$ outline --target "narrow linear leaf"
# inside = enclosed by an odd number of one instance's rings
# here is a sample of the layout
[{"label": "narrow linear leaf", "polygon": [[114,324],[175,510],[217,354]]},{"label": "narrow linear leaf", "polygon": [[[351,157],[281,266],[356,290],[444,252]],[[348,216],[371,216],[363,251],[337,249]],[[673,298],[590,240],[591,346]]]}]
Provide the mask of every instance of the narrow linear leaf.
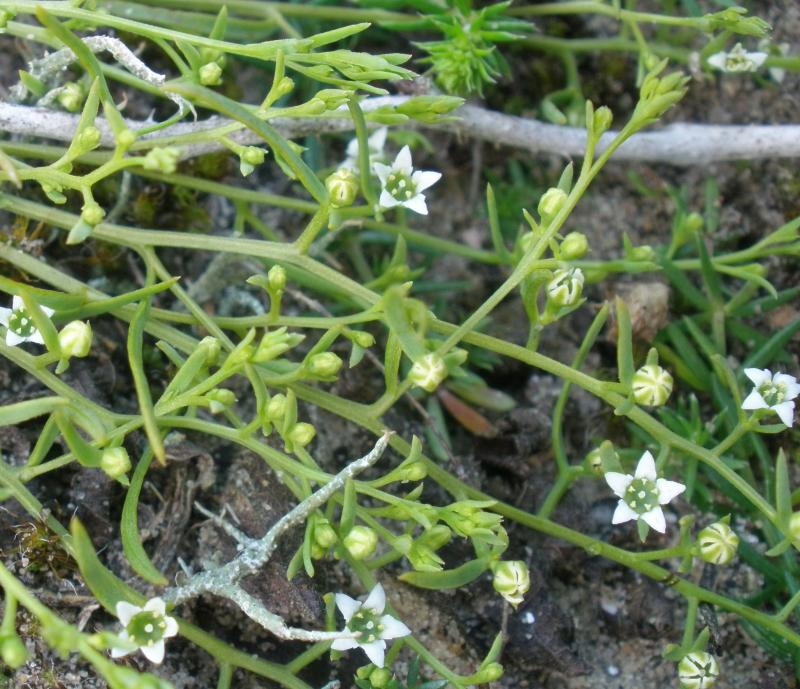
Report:
[{"label": "narrow linear leaf", "polygon": [[52,412],[56,409],[63,407],[69,403],[66,399],[60,397],[50,396],[17,403],[0,407],[0,426],[8,426],[15,425]]},{"label": "narrow linear leaf", "polygon": [[412,571],[401,574],[398,578],[407,583],[420,588],[439,590],[457,588],[468,584],[477,579],[488,567],[488,559],[480,558],[468,562],[454,569],[431,572],[420,572]]}]

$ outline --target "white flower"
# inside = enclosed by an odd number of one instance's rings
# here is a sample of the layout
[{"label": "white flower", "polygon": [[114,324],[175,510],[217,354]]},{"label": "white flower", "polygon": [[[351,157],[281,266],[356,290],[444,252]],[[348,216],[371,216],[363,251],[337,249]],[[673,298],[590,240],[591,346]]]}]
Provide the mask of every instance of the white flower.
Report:
[{"label": "white flower", "polygon": [[345,621],[345,631],[353,634],[352,638],[336,639],[332,644],[332,649],[341,651],[359,647],[363,649],[371,662],[378,667],[383,667],[387,640],[398,638],[411,634],[411,630],[403,623],[390,615],[383,615],[386,600],[384,590],[380,584],[376,584],[365,601],[362,603],[342,593],[335,594],[335,602]]},{"label": "white flower", "polygon": [[647,450],[640,459],[633,476],[616,472],[607,472],[604,478],[613,491],[620,499],[612,519],[612,524],[618,524],[633,520],[641,520],[656,531],[663,534],[667,527],[661,506],[668,503],[685,490],[685,485],[657,477],[654,458]]},{"label": "white flower", "polygon": [[[118,636],[136,646],[152,662],[158,664],[162,662],[165,652],[165,639],[175,636],[178,631],[178,623],[173,617],[167,616],[165,603],[160,597],[149,599],[142,608],[124,601],[119,601],[116,605],[116,615],[125,628]],[[113,658],[122,657],[134,652],[128,648],[111,648],[111,654]]]},{"label": "white flower", "polygon": [[[41,334],[36,328],[32,319],[25,308],[24,302],[20,296],[14,296],[11,309],[0,307],[0,324],[6,327],[6,335],[5,340],[7,345],[14,346],[26,342],[32,342],[43,345],[44,341]],[[41,306],[42,311],[48,316],[53,314],[54,310],[47,307]]]},{"label": "white flower", "polygon": [[[377,175],[375,168],[375,164],[385,161],[384,148],[388,131],[387,127],[381,127],[373,132],[367,139],[367,144],[369,155],[370,167],[370,171]],[[359,142],[357,138],[353,138],[348,144],[346,150],[346,158],[338,168],[348,168],[355,171],[359,171]]]},{"label": "white flower", "polygon": [[773,375],[769,369],[747,368],[744,372],[755,387],[742,403],[742,409],[746,410],[765,409],[770,409],[776,413],[784,424],[788,427],[793,426],[795,404],[793,400],[800,394],[800,387],[795,377],[786,374],[778,373]]},{"label": "white flower", "polygon": [[441,173],[432,171],[414,171],[409,146],[404,146],[400,151],[391,166],[378,163],[374,164],[375,172],[381,181],[382,189],[379,201],[380,207],[387,209],[399,206],[405,207],[424,216],[428,213],[423,192],[437,182],[442,177]]},{"label": "white flower", "polygon": [[743,72],[754,72],[764,63],[768,56],[767,52],[746,52],[740,43],[737,43],[730,52],[721,51],[708,57],[707,61],[709,65],[721,71],[730,73]]}]

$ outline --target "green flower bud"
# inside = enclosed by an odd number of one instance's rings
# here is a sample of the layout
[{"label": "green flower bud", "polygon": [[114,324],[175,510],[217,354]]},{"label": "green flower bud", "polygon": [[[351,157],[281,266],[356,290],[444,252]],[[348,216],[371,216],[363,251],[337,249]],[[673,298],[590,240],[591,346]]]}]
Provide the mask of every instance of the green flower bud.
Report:
[{"label": "green flower bud", "polygon": [[578,268],[565,268],[556,270],[553,276],[546,286],[546,292],[548,300],[551,304],[557,307],[565,307],[574,306],[580,301],[585,280],[583,272]]},{"label": "green flower bud", "polygon": [[209,402],[209,411],[213,414],[217,414],[222,412],[237,401],[235,395],[231,390],[220,388],[212,390],[205,395],[205,399]]},{"label": "green flower bud", "polygon": [[82,208],[81,219],[89,225],[93,227],[102,222],[106,212],[94,201],[87,201]]},{"label": "green flower bud", "polygon": [[322,89],[315,94],[313,98],[321,100],[324,103],[327,110],[334,110],[347,103],[353,95],[354,92],[340,89]]},{"label": "green flower bud", "polygon": [[347,333],[347,337],[357,345],[365,349],[369,348],[375,344],[375,339],[373,335],[365,331],[352,330]]},{"label": "green flower bud", "polygon": [[15,15],[7,10],[0,10],[0,31],[6,28],[9,21],[13,19]]},{"label": "green flower bud", "polygon": [[375,551],[378,541],[378,535],[374,530],[366,526],[358,525],[353,527],[343,540],[343,544],[353,558],[357,560],[363,560],[371,556]]},{"label": "green flower bud", "polygon": [[312,424],[301,422],[294,425],[289,432],[288,437],[294,446],[304,447],[306,446],[312,441],[316,434],[316,431]]},{"label": "green flower bud", "polygon": [[613,121],[613,112],[606,106],[602,106],[595,110],[593,117],[594,129],[595,134],[598,138],[609,129]]},{"label": "green flower bud", "polygon": [[411,481],[422,481],[427,475],[427,468],[425,464],[422,460],[417,460],[402,464],[398,467],[397,472],[400,481],[404,482]]},{"label": "green flower bud", "polygon": [[273,331],[266,331],[252,357],[253,363],[262,363],[273,360],[301,342],[305,337],[301,335],[288,333],[285,326]]},{"label": "green flower bud", "polygon": [[389,670],[385,668],[375,668],[369,675],[369,681],[375,689],[383,689],[387,687],[393,676],[393,673]]},{"label": "green flower bud", "polygon": [[117,479],[125,475],[131,469],[131,464],[129,456],[124,447],[117,447],[107,448],[102,452],[100,467],[106,474],[112,478]]},{"label": "green flower bud", "polygon": [[423,543],[418,542],[414,542],[406,555],[412,567],[416,571],[427,572],[442,571],[444,564],[444,560],[435,553],[434,549]]},{"label": "green flower bud", "polygon": [[220,84],[222,80],[222,69],[218,63],[214,61],[212,61],[201,66],[198,73],[200,83],[205,86],[212,86]]},{"label": "green flower bud", "polygon": [[250,146],[242,149],[239,154],[240,160],[240,171],[244,177],[253,172],[256,166],[262,164],[265,158],[266,151],[258,147]]},{"label": "green flower bud", "polygon": [[90,350],[92,342],[92,329],[88,321],[86,322],[76,320],[69,323],[59,332],[58,338],[63,358],[79,357],[79,358],[87,356]]},{"label": "green flower bud", "polygon": [[417,360],[413,365],[408,376],[412,384],[432,393],[447,376],[447,368],[442,358],[434,353],[430,353]]},{"label": "green flower bud", "polygon": [[561,258],[565,260],[572,260],[579,259],[586,255],[589,248],[587,238],[585,234],[578,232],[570,232],[563,240],[560,247]]},{"label": "green flower bud", "polygon": [[348,168],[341,168],[329,175],[325,182],[325,186],[330,196],[331,205],[335,207],[347,207],[353,204],[359,193],[359,183],[358,178],[354,172]]},{"label": "green flower bud", "polygon": [[681,689],[708,689],[716,684],[720,672],[717,660],[709,653],[702,651],[694,651],[686,655],[678,664],[678,672]]},{"label": "green flower bud", "polygon": [[554,187],[547,190],[542,196],[538,205],[538,211],[543,220],[553,218],[563,206],[567,198],[566,192],[559,188]]},{"label": "green flower bud", "polygon": [[335,377],[341,368],[343,363],[341,358],[333,352],[323,352],[314,355],[310,358],[307,364],[307,370],[312,376],[326,379]]},{"label": "green flower bud", "polygon": [[136,135],[131,129],[126,129],[115,135],[117,144],[121,149],[126,150],[131,147],[136,140]]},{"label": "green flower bud", "polygon": [[177,147],[155,147],[143,158],[142,167],[147,170],[158,171],[167,174],[175,173],[179,159],[180,151]]},{"label": "green flower bud", "polygon": [[584,460],[585,466],[593,473],[599,476],[604,475],[603,460],[600,448],[595,446],[586,456]]},{"label": "green flower bud", "polygon": [[485,684],[496,681],[502,677],[504,673],[504,668],[500,663],[494,662],[490,662],[484,667],[480,669],[473,681],[477,684]]},{"label": "green flower bud", "polygon": [[523,600],[530,587],[530,575],[526,563],[522,561],[500,561],[493,566],[493,588],[516,608]]},{"label": "green flower bud", "polygon": [[70,112],[78,112],[83,104],[84,94],[83,90],[79,84],[72,82],[65,85],[57,96],[57,100],[64,109]]},{"label": "green flower bud", "polygon": [[281,393],[278,393],[271,398],[267,405],[266,414],[268,420],[275,423],[283,419],[287,409],[287,399],[285,395]]},{"label": "green flower bud", "polygon": [[697,540],[697,546],[700,558],[706,562],[718,565],[726,565],[732,561],[736,553],[739,543],[739,538],[733,531],[726,521],[720,521],[707,526],[698,533]]},{"label": "green flower bud", "polygon": [[279,265],[274,265],[269,271],[267,275],[269,288],[276,292],[280,292],[284,290],[287,282],[287,277],[285,269]]},{"label": "green flower bud", "polygon": [[211,336],[206,336],[199,342],[198,347],[206,349],[206,363],[210,365],[215,364],[221,352],[221,345],[218,339]]},{"label": "green flower bud", "polygon": [[648,406],[661,406],[666,403],[673,389],[673,378],[669,372],[657,364],[646,364],[635,372],[632,382],[633,396],[637,404]]},{"label": "green flower bud", "polygon": [[81,153],[90,151],[97,147],[101,140],[101,133],[95,126],[88,126],[81,131],[77,138],[76,143],[78,149]]},{"label": "green flower bud", "polygon": [[0,637],[0,656],[5,664],[10,668],[14,670],[24,665],[28,657],[28,652],[26,646],[16,633]]},{"label": "green flower bud", "polygon": [[334,545],[338,540],[337,534],[329,521],[325,517],[315,519],[313,534],[315,543],[321,548],[326,550]]}]

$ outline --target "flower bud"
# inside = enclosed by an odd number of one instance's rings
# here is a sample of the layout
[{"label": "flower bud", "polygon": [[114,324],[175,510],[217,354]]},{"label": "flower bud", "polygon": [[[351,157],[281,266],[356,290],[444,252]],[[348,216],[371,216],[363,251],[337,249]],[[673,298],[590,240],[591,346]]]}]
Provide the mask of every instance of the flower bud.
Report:
[{"label": "flower bud", "polygon": [[646,364],[635,372],[632,381],[633,397],[637,404],[648,406],[660,406],[666,403],[673,389],[673,378],[669,372],[657,364]]},{"label": "flower bud", "polygon": [[83,129],[78,136],[76,142],[78,150],[82,153],[90,151],[99,145],[101,138],[101,133],[95,126],[88,126]]},{"label": "flower bud", "polygon": [[336,376],[343,364],[342,360],[339,356],[332,352],[322,352],[312,356],[307,363],[307,370],[312,376],[322,378],[330,378]]},{"label": "flower bud", "polygon": [[58,339],[63,358],[79,357],[79,358],[87,356],[90,350],[92,342],[92,329],[88,321],[86,322],[76,320],[69,323],[59,332]]},{"label": "flower bud", "polygon": [[594,111],[593,119],[595,135],[599,138],[603,133],[609,129],[613,121],[613,112],[606,106],[601,106]]},{"label": "flower bud", "polygon": [[580,232],[570,232],[563,240],[560,247],[561,258],[565,260],[572,260],[579,259],[586,255],[589,247],[586,235]]},{"label": "flower bud", "polygon": [[369,674],[369,681],[375,689],[383,689],[387,687],[393,676],[392,672],[385,668],[376,668]]},{"label": "flower bud", "polygon": [[422,460],[417,460],[402,464],[398,467],[397,472],[400,481],[404,482],[411,481],[422,481],[427,475],[427,468],[425,464]]},{"label": "flower bud", "polygon": [[0,656],[5,664],[10,668],[14,670],[22,666],[26,661],[28,657],[28,652],[26,646],[16,633],[0,636]]},{"label": "flower bud", "polygon": [[353,204],[359,192],[359,182],[357,177],[353,171],[348,168],[341,168],[329,175],[325,182],[326,188],[330,196],[331,205],[335,207],[347,207]]},{"label": "flower bud", "polygon": [[523,600],[530,587],[530,577],[528,567],[524,561],[501,561],[494,566],[493,588],[516,608]]},{"label": "flower bud", "polygon": [[375,344],[375,338],[371,333],[364,331],[352,330],[347,333],[348,338],[357,345],[365,349],[369,348]]},{"label": "flower bud", "polygon": [[552,278],[546,285],[546,292],[548,300],[551,304],[557,307],[567,307],[576,305],[580,300],[585,279],[582,271],[578,268],[565,268],[556,270]]},{"label": "flower bud", "polygon": [[287,408],[287,399],[285,395],[281,393],[278,393],[271,398],[267,405],[266,414],[268,420],[274,423],[282,420],[285,415]]},{"label": "flower bud", "polygon": [[285,269],[279,265],[274,265],[269,271],[267,276],[269,289],[278,292],[284,290],[287,282],[287,277]]},{"label": "flower bud", "polygon": [[305,337],[298,334],[291,334],[287,332],[287,328],[285,326],[273,331],[266,331],[252,357],[253,363],[262,363],[273,360],[301,342]]},{"label": "flower bud", "polygon": [[442,571],[444,564],[444,560],[436,554],[434,549],[423,543],[415,541],[406,555],[412,567],[416,571],[427,572]]},{"label": "flower bud", "polygon": [[409,379],[414,385],[423,389],[429,392],[433,392],[444,379],[447,375],[447,368],[442,358],[434,353],[429,353],[418,360],[414,363],[409,373]]},{"label": "flower bud", "polygon": [[136,140],[136,135],[133,131],[129,129],[125,129],[115,135],[116,143],[121,149],[126,150],[131,147]]},{"label": "flower bud", "polygon": [[82,208],[81,219],[91,226],[95,226],[101,222],[105,216],[105,212],[95,201],[87,201]]},{"label": "flower bud", "polygon": [[221,84],[222,69],[218,63],[214,61],[211,61],[201,66],[198,73],[200,83],[205,86],[211,86]]},{"label": "flower bud", "polygon": [[217,414],[222,412],[228,407],[236,402],[235,394],[230,390],[222,388],[218,388],[210,391],[205,395],[205,399],[208,401],[209,411],[213,414]]},{"label": "flower bud", "polygon": [[719,675],[719,666],[717,660],[709,653],[702,651],[695,651],[687,654],[678,664],[678,672],[681,689],[707,689],[715,685]]},{"label": "flower bud", "polygon": [[131,464],[129,456],[124,447],[120,446],[118,447],[106,448],[102,453],[100,467],[109,477],[117,479],[126,474],[131,469]]},{"label": "flower bud", "polygon": [[240,162],[240,171],[243,176],[246,176],[253,172],[256,166],[262,164],[265,158],[266,151],[258,147],[250,146],[244,148],[239,152]]},{"label": "flower bud", "polygon": [[484,667],[480,669],[473,681],[477,684],[487,684],[496,681],[502,677],[504,673],[504,668],[499,662],[490,662]]},{"label": "flower bud", "polygon": [[301,422],[294,425],[289,432],[288,437],[292,444],[300,447],[304,447],[310,443],[316,435],[316,431],[312,424]]},{"label": "flower bud", "polygon": [[326,518],[322,517],[315,520],[313,534],[315,544],[326,550],[331,547],[337,542],[338,538],[336,533],[330,522]]},{"label": "flower bud", "polygon": [[363,560],[371,556],[375,551],[378,541],[378,535],[374,530],[366,526],[358,525],[353,527],[343,540],[343,544],[353,558],[357,560]]},{"label": "flower bud", "polygon": [[217,338],[210,336],[206,336],[199,342],[198,347],[206,349],[206,363],[212,365],[216,362],[221,352],[221,344]]},{"label": "flower bud", "polygon": [[567,198],[566,192],[559,188],[554,187],[547,190],[540,199],[538,206],[538,211],[543,220],[545,221],[555,216],[563,206]]},{"label": "flower bud", "polygon": [[66,110],[70,112],[77,112],[81,108],[84,97],[84,92],[80,85],[73,82],[65,84],[57,98],[59,104]]},{"label": "flower bud", "polygon": [[706,562],[718,565],[726,565],[732,561],[736,553],[739,543],[739,538],[733,531],[726,521],[720,521],[707,526],[698,533],[697,540],[697,546],[700,558]]},{"label": "flower bud", "polygon": [[143,158],[142,167],[147,170],[158,171],[167,174],[173,174],[176,170],[180,153],[179,149],[175,147],[155,147]]}]

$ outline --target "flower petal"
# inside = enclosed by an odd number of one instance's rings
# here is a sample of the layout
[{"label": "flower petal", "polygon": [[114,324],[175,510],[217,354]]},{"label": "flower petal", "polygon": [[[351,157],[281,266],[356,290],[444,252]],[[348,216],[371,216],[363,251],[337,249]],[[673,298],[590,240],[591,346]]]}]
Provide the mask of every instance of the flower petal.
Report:
[{"label": "flower petal", "polygon": [[341,651],[357,648],[359,645],[355,638],[338,638],[340,639],[335,639],[331,645],[331,649]]},{"label": "flower petal", "polygon": [[5,307],[0,307],[0,324],[6,327],[8,327],[9,318],[13,310]]},{"label": "flower petal", "polygon": [[384,188],[381,192],[379,199],[379,206],[385,209],[389,209],[400,205],[400,202],[396,199]]},{"label": "flower petal", "polygon": [[669,503],[673,499],[685,491],[686,486],[680,483],[660,478],[656,480],[656,485],[659,496],[659,503],[662,505]]},{"label": "flower petal", "polygon": [[133,616],[142,611],[141,607],[131,604],[126,601],[121,600],[117,602],[115,609],[116,615],[123,626],[127,626]]},{"label": "flower petal", "polygon": [[412,176],[412,181],[414,184],[417,191],[420,192],[432,186],[441,179],[443,173],[432,171],[415,171]]},{"label": "flower petal", "polygon": [[766,60],[768,56],[766,52],[748,52],[747,56],[756,68],[760,67]]},{"label": "flower petal", "polygon": [[794,415],[795,403],[792,401],[786,401],[772,407],[772,410],[776,412],[783,423],[788,427],[792,427],[794,419]]},{"label": "flower petal", "polygon": [[373,611],[374,613],[379,614],[383,613],[386,601],[385,591],[380,583],[377,583],[374,587],[363,604],[364,607]]},{"label": "flower petal", "polygon": [[[112,647],[110,651],[112,658],[118,658],[123,657],[128,655],[133,651],[123,648]],[[117,634],[122,639],[127,640],[129,637],[127,631],[123,630]]]},{"label": "flower petal", "polygon": [[742,404],[742,409],[747,410],[752,410],[764,408],[768,408],[768,405],[756,388],[751,391],[751,392],[745,399]]},{"label": "flower petal", "polygon": [[631,509],[624,500],[619,500],[617,507],[612,518],[612,524],[619,524],[638,519],[638,513]]},{"label": "flower petal", "polygon": [[398,154],[392,166],[393,170],[410,176],[412,174],[413,166],[410,150],[408,145],[404,145]]},{"label": "flower petal", "polygon": [[24,300],[19,296],[14,296],[12,300],[12,310],[15,311],[24,310],[25,308]]},{"label": "flower petal", "polygon": [[374,172],[378,177],[382,184],[385,185],[388,177],[392,171],[392,167],[381,163],[376,162],[372,164],[372,168]]},{"label": "flower petal", "polygon": [[629,486],[633,479],[633,476],[616,472],[606,472],[604,475],[605,480],[614,493],[616,495],[621,498],[624,497],[625,492]]},{"label": "flower petal", "polygon": [[360,609],[362,604],[358,601],[343,593],[335,593],[335,603],[344,618],[346,623],[350,620],[355,613]]},{"label": "flower petal", "polygon": [[401,205],[419,214],[424,215],[428,214],[425,198],[423,194],[419,193],[407,201],[403,201]]},{"label": "flower petal", "polygon": [[51,308],[44,306],[40,306],[41,309],[48,317],[51,316],[55,313],[55,310]]},{"label": "flower petal", "polygon": [[663,511],[660,507],[656,507],[651,510],[641,515],[641,519],[647,523],[651,528],[660,533],[665,533],[666,527],[666,522]]},{"label": "flower petal", "polygon": [[768,369],[747,368],[743,370],[748,379],[757,387],[772,379],[771,371]]},{"label": "flower petal", "polygon": [[377,667],[383,668],[384,663],[386,643],[381,639],[368,643],[359,645],[364,651],[372,663]]},{"label": "flower petal", "polygon": [[716,68],[720,70],[724,70],[725,68],[727,57],[727,53],[723,52],[718,52],[708,57],[707,61],[709,65]]},{"label": "flower petal", "polygon": [[43,335],[37,330],[34,330],[24,341],[32,342],[37,344],[44,345]]},{"label": "flower petal", "polygon": [[380,624],[384,627],[380,634],[380,638],[385,639],[394,639],[409,635],[412,633],[411,631],[404,623],[390,615],[383,615],[380,620]]},{"label": "flower petal", "polygon": [[163,637],[166,638],[174,637],[179,632],[179,626],[175,618],[166,616],[164,618],[165,625],[165,629],[163,631]]},{"label": "flower petal", "polygon": [[26,342],[27,338],[19,336],[18,334],[10,330],[6,330],[6,336],[5,341],[8,346],[15,346],[22,343]]},{"label": "flower petal", "polygon": [[652,455],[649,451],[645,451],[638,463],[634,474],[635,478],[645,478],[654,481],[657,479],[656,467],[655,466],[655,461]]},{"label": "flower petal", "polygon": [[368,138],[368,148],[370,149],[370,153],[381,153],[384,148],[388,132],[388,127],[381,127],[374,131]]},{"label": "flower petal", "polygon": [[140,649],[147,659],[154,664],[160,664],[163,660],[165,653],[165,641],[162,639],[149,646],[140,647]]},{"label": "flower petal", "polygon": [[159,597],[154,597],[146,602],[144,606],[144,610],[154,613],[159,616],[165,616],[166,612],[166,606],[164,601]]},{"label": "flower petal", "polygon": [[785,387],[785,395],[784,400],[787,401],[796,398],[800,392],[800,385],[795,377],[787,374],[776,373],[773,379],[774,383],[782,385]]}]

